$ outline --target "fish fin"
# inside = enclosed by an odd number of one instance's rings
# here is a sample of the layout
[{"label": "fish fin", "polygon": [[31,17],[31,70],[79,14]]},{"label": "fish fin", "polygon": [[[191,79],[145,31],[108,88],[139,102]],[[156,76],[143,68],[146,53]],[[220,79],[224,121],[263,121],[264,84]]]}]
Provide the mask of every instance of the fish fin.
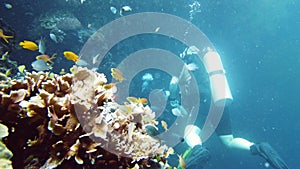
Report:
[{"label": "fish fin", "polygon": [[51,60],[56,58],[57,57],[57,53],[53,53],[50,59]]}]

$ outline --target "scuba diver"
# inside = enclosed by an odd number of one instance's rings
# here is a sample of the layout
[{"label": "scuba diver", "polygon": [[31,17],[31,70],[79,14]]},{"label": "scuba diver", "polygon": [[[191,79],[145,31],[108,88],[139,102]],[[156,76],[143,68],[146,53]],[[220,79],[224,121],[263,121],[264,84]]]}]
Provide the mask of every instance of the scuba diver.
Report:
[{"label": "scuba diver", "polygon": [[[204,65],[207,72],[209,76],[212,99],[214,105],[219,106],[223,106],[224,110],[221,118],[219,122],[216,127],[215,131],[218,136],[226,147],[249,151],[251,154],[260,156],[266,160],[274,169],[288,169],[287,165],[274,149],[272,148],[270,144],[264,142],[260,143],[255,143],[247,140],[243,138],[234,137],[233,134],[230,121],[230,102],[232,101],[232,97],[230,89],[225,75],[225,71],[222,65],[220,57],[218,53],[214,51],[208,51],[202,59]],[[210,160],[211,156],[208,150],[202,146],[201,136],[200,138],[201,129],[194,124],[186,125],[185,131],[190,131],[186,134],[184,134],[184,140],[189,147],[182,156],[186,161],[187,169],[200,169],[204,168],[208,161]],[[178,112],[179,108],[182,109],[182,106],[179,105],[180,101],[179,82],[182,77],[182,72],[178,79],[174,76],[172,79],[169,86],[169,95],[168,99],[172,108],[172,112]],[[223,85],[220,85],[220,80],[221,80]],[[185,68],[183,68],[183,72]]]}]

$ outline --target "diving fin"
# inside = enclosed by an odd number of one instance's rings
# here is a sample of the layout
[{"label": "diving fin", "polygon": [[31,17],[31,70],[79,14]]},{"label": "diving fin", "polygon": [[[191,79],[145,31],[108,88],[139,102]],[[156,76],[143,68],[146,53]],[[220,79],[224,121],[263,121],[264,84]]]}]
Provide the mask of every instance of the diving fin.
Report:
[{"label": "diving fin", "polygon": [[265,143],[258,143],[260,144],[255,144],[250,147],[250,150],[253,155],[259,155],[264,158],[267,162],[269,162],[272,167],[276,169],[288,169],[288,167],[287,165],[279,155],[270,145],[271,144]]},{"label": "diving fin", "polygon": [[200,145],[196,145],[196,146],[192,148],[186,158],[187,168],[190,169],[203,169],[211,158],[210,152],[205,148]]}]

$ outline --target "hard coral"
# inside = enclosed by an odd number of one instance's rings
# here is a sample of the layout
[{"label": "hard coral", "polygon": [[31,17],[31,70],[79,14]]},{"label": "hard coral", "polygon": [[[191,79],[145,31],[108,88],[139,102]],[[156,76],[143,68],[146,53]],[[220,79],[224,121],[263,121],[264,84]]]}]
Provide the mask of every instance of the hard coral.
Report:
[{"label": "hard coral", "polygon": [[159,141],[151,137],[146,133],[145,126],[150,124],[155,126],[154,113],[150,108],[139,103],[128,103],[124,105],[120,105],[114,101],[116,86],[107,88],[107,81],[104,74],[100,74],[85,68],[74,67],[74,73],[61,76],[56,75],[51,79],[46,72],[27,73],[25,80],[11,80],[6,88],[2,88],[0,92],[0,119],[9,129],[9,135],[4,142],[14,154],[12,161],[14,168],[110,168],[127,168],[139,166],[141,168],[148,166],[158,167],[151,159],[163,156],[168,147],[162,146]]},{"label": "hard coral", "polygon": [[8,128],[4,125],[0,123],[0,169],[12,169],[11,161],[9,160],[12,156],[12,152],[9,150],[7,148],[2,142],[2,138],[7,137],[8,135]]}]

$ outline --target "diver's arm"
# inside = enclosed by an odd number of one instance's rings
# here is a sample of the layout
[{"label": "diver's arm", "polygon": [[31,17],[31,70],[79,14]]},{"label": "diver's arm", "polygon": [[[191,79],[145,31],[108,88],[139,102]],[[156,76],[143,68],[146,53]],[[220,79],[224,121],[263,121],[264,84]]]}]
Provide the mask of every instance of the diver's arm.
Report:
[{"label": "diver's arm", "polygon": [[231,148],[239,149],[244,150],[249,150],[250,152],[250,148],[254,143],[251,142],[243,138],[234,138],[232,134],[230,135],[223,135],[219,136],[219,137],[225,146]]},{"label": "diver's arm", "polygon": [[234,138],[231,125],[230,116],[230,111],[229,106],[231,105],[227,105],[224,109],[222,116],[217,127],[215,131],[216,133],[219,137],[224,145],[229,148],[232,148],[244,150],[249,150],[250,152],[250,145],[251,147],[254,143],[251,142],[243,138]]}]

